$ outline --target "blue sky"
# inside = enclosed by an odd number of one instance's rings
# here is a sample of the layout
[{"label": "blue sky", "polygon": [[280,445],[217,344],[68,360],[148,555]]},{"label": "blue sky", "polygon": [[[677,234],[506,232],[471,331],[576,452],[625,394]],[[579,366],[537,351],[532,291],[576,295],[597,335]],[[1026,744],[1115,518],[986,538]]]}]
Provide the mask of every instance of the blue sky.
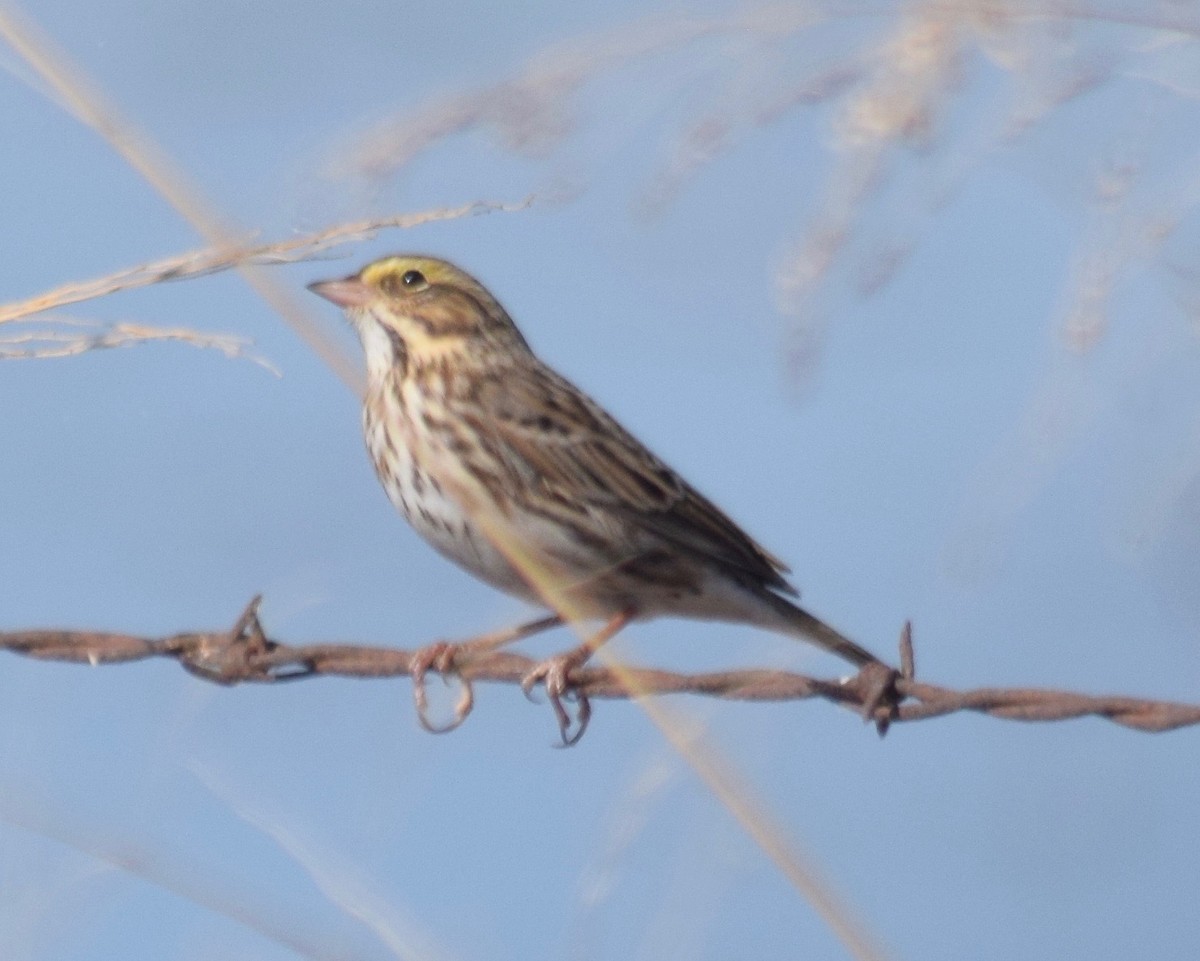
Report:
[{"label": "blue sky", "polygon": [[[1197,22],[1172,33],[1142,7],[1062,24],[902,19],[887,5],[799,24],[788,7],[443,3],[145,3],[41,1],[28,12],[237,225],[277,240],[345,219],[536,195],[531,208],[398,231],[269,274],[293,293],[391,251],[424,250],[460,262],[501,298],[533,345],[792,566],[808,606],[865,644],[890,654],[904,619],[915,620],[919,673],[948,686],[1038,685],[1196,701],[1200,687],[1200,463],[1196,181]],[[844,957],[834,935],[632,704],[604,702],[578,748],[555,751],[552,715],[508,688],[483,687],[469,723],[443,738],[416,727],[408,682],[317,680],[274,688],[216,689],[163,662],[91,670],[6,657],[0,664],[0,956],[13,959],[580,958]],[[356,397],[235,274],[117,294],[69,309],[72,317],[244,335],[284,376],[212,351],[162,344],[0,365],[3,627],[71,626],[156,634],[228,625],[258,591],[267,628],[282,639],[405,645],[504,627],[528,611],[443,562],[391,511],[362,450]],[[894,958],[1189,958],[1200,936],[1195,731],[1144,736],[1095,721],[1030,726],[967,716],[897,727],[883,742],[852,716],[821,704],[743,705],[674,698],[669,705],[696,724]],[[203,245],[201,239],[103,141],[47,98],[15,52],[3,54],[5,302]],[[833,675],[840,668],[801,644],[729,625],[641,624],[613,646],[623,658],[683,670],[769,665]],[[386,177],[356,169],[384,123],[424,148]],[[353,359],[358,348],[335,310],[311,297],[310,318]],[[453,135],[429,132],[490,102],[523,109]],[[567,646],[562,632],[526,645],[539,654]],[[516,76],[523,99],[487,97]]]}]

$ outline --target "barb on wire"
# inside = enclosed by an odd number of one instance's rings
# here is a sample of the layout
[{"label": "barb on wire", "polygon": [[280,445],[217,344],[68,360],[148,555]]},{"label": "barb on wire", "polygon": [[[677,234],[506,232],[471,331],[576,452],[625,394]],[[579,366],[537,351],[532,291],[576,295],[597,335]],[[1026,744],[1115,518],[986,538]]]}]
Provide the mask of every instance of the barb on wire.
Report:
[{"label": "barb on wire", "polygon": [[[910,626],[906,625],[901,637],[901,671],[871,663],[851,678],[823,679],[788,671],[753,669],[687,674],[634,666],[581,668],[570,672],[569,688],[579,701],[685,693],[742,701],[825,700],[874,722],[882,735],[892,723],[917,721],[967,711],[1012,720],[1049,722],[1093,716],[1142,732],[1163,732],[1200,724],[1200,705],[1038,688],[980,688],[960,691],[916,680]],[[431,731],[449,731],[465,720],[473,705],[472,684],[481,681],[519,685],[537,662],[529,657],[489,646],[454,645],[456,656],[429,658],[429,646],[412,650],[348,644],[290,645],[266,636],[258,616],[259,597],[255,597],[230,629],[180,633],[158,638],[96,631],[35,629],[0,632],[0,647],[29,657],[100,665],[162,657],[174,659],[195,676],[219,684],[272,683],[318,676],[377,678],[408,676],[419,682],[430,668],[456,677],[464,686],[452,723],[438,727],[425,718],[423,688],[416,685],[421,724]]]}]

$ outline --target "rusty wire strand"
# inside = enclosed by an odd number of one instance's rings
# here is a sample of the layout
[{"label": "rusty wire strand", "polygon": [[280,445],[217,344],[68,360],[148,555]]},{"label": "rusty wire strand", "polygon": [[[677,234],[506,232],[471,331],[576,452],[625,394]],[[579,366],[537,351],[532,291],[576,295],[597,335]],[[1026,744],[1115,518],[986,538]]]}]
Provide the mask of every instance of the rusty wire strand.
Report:
[{"label": "rusty wire strand", "polygon": [[[980,688],[960,691],[920,681],[901,671],[879,673],[877,663],[847,679],[823,679],[783,670],[745,669],[684,675],[659,669],[625,666],[618,671],[603,667],[587,667],[571,671],[570,688],[582,707],[588,699],[620,699],[635,696],[688,693],[731,700],[756,701],[823,699],[873,720],[883,733],[889,723],[922,720],[967,711],[1005,719],[1046,722],[1094,716],[1143,732],[1164,732],[1200,723],[1200,705],[1038,688]],[[163,657],[174,659],[194,675],[219,684],[270,683],[320,676],[379,678],[419,675],[430,667],[425,648],[410,650],[350,644],[290,645],[267,637],[258,621],[256,597],[230,630],[179,633],[159,638],[85,630],[24,630],[0,632],[0,648],[38,659],[107,664]],[[486,648],[453,658],[452,671],[465,685],[452,729],[464,720],[471,709],[470,686],[481,681],[518,685],[539,662],[522,654]],[[912,645],[906,626],[901,649]]]}]

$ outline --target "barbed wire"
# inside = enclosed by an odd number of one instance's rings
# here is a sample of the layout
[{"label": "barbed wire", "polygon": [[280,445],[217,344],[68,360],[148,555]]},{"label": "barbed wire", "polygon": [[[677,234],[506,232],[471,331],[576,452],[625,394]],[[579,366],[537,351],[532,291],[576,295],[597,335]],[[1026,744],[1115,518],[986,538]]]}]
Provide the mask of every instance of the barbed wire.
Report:
[{"label": "barbed wire", "polygon": [[[892,723],[918,721],[965,711],[1011,720],[1046,722],[1095,716],[1141,732],[1164,732],[1200,723],[1200,705],[1038,688],[983,688],[957,690],[916,680],[910,627],[906,625],[900,640],[900,669],[871,663],[850,678],[823,679],[784,670],[744,669],[692,674],[617,664],[581,668],[569,672],[570,694],[577,704],[576,731],[571,735],[559,720],[564,743],[575,743],[588,725],[591,699],[614,699],[685,693],[742,701],[826,700],[874,722],[882,735]],[[443,657],[431,660],[463,685],[452,722],[441,727],[429,721],[423,680],[431,662],[428,646],[412,650],[349,644],[292,645],[267,637],[258,618],[259,597],[254,598],[229,630],[179,633],[157,638],[101,631],[36,629],[0,632],[0,648],[38,659],[87,663],[94,666],[160,657],[174,659],[195,676],[218,684],[275,683],[319,676],[370,678],[412,677],[419,721],[426,729],[440,733],[458,727],[472,711],[474,682],[521,684],[538,661],[516,652],[443,645]]]}]

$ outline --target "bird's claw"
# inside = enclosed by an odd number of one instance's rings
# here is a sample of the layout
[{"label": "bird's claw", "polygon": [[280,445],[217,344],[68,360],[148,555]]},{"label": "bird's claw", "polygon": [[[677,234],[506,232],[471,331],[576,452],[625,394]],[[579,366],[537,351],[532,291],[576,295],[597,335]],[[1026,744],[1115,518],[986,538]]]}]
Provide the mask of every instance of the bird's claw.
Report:
[{"label": "bird's claw", "polygon": [[441,674],[444,680],[455,673],[455,661],[462,645],[444,641],[438,641],[414,652],[409,662],[409,672],[412,679],[414,701],[419,723],[428,732],[438,734],[450,732],[460,726],[471,712],[474,703],[473,686],[469,679],[456,675],[462,690],[455,706],[453,719],[444,724],[438,724],[429,719],[425,676],[431,670]]},{"label": "bird's claw", "polygon": [[[521,688],[526,697],[533,701],[533,690],[540,682],[544,687],[558,723],[562,747],[575,746],[586,731],[591,715],[590,700],[584,692],[572,687],[568,676],[571,669],[576,666],[572,658],[564,655],[543,660],[523,676],[521,683]],[[573,698],[577,705],[576,716],[572,718],[564,703],[567,698]]]}]

